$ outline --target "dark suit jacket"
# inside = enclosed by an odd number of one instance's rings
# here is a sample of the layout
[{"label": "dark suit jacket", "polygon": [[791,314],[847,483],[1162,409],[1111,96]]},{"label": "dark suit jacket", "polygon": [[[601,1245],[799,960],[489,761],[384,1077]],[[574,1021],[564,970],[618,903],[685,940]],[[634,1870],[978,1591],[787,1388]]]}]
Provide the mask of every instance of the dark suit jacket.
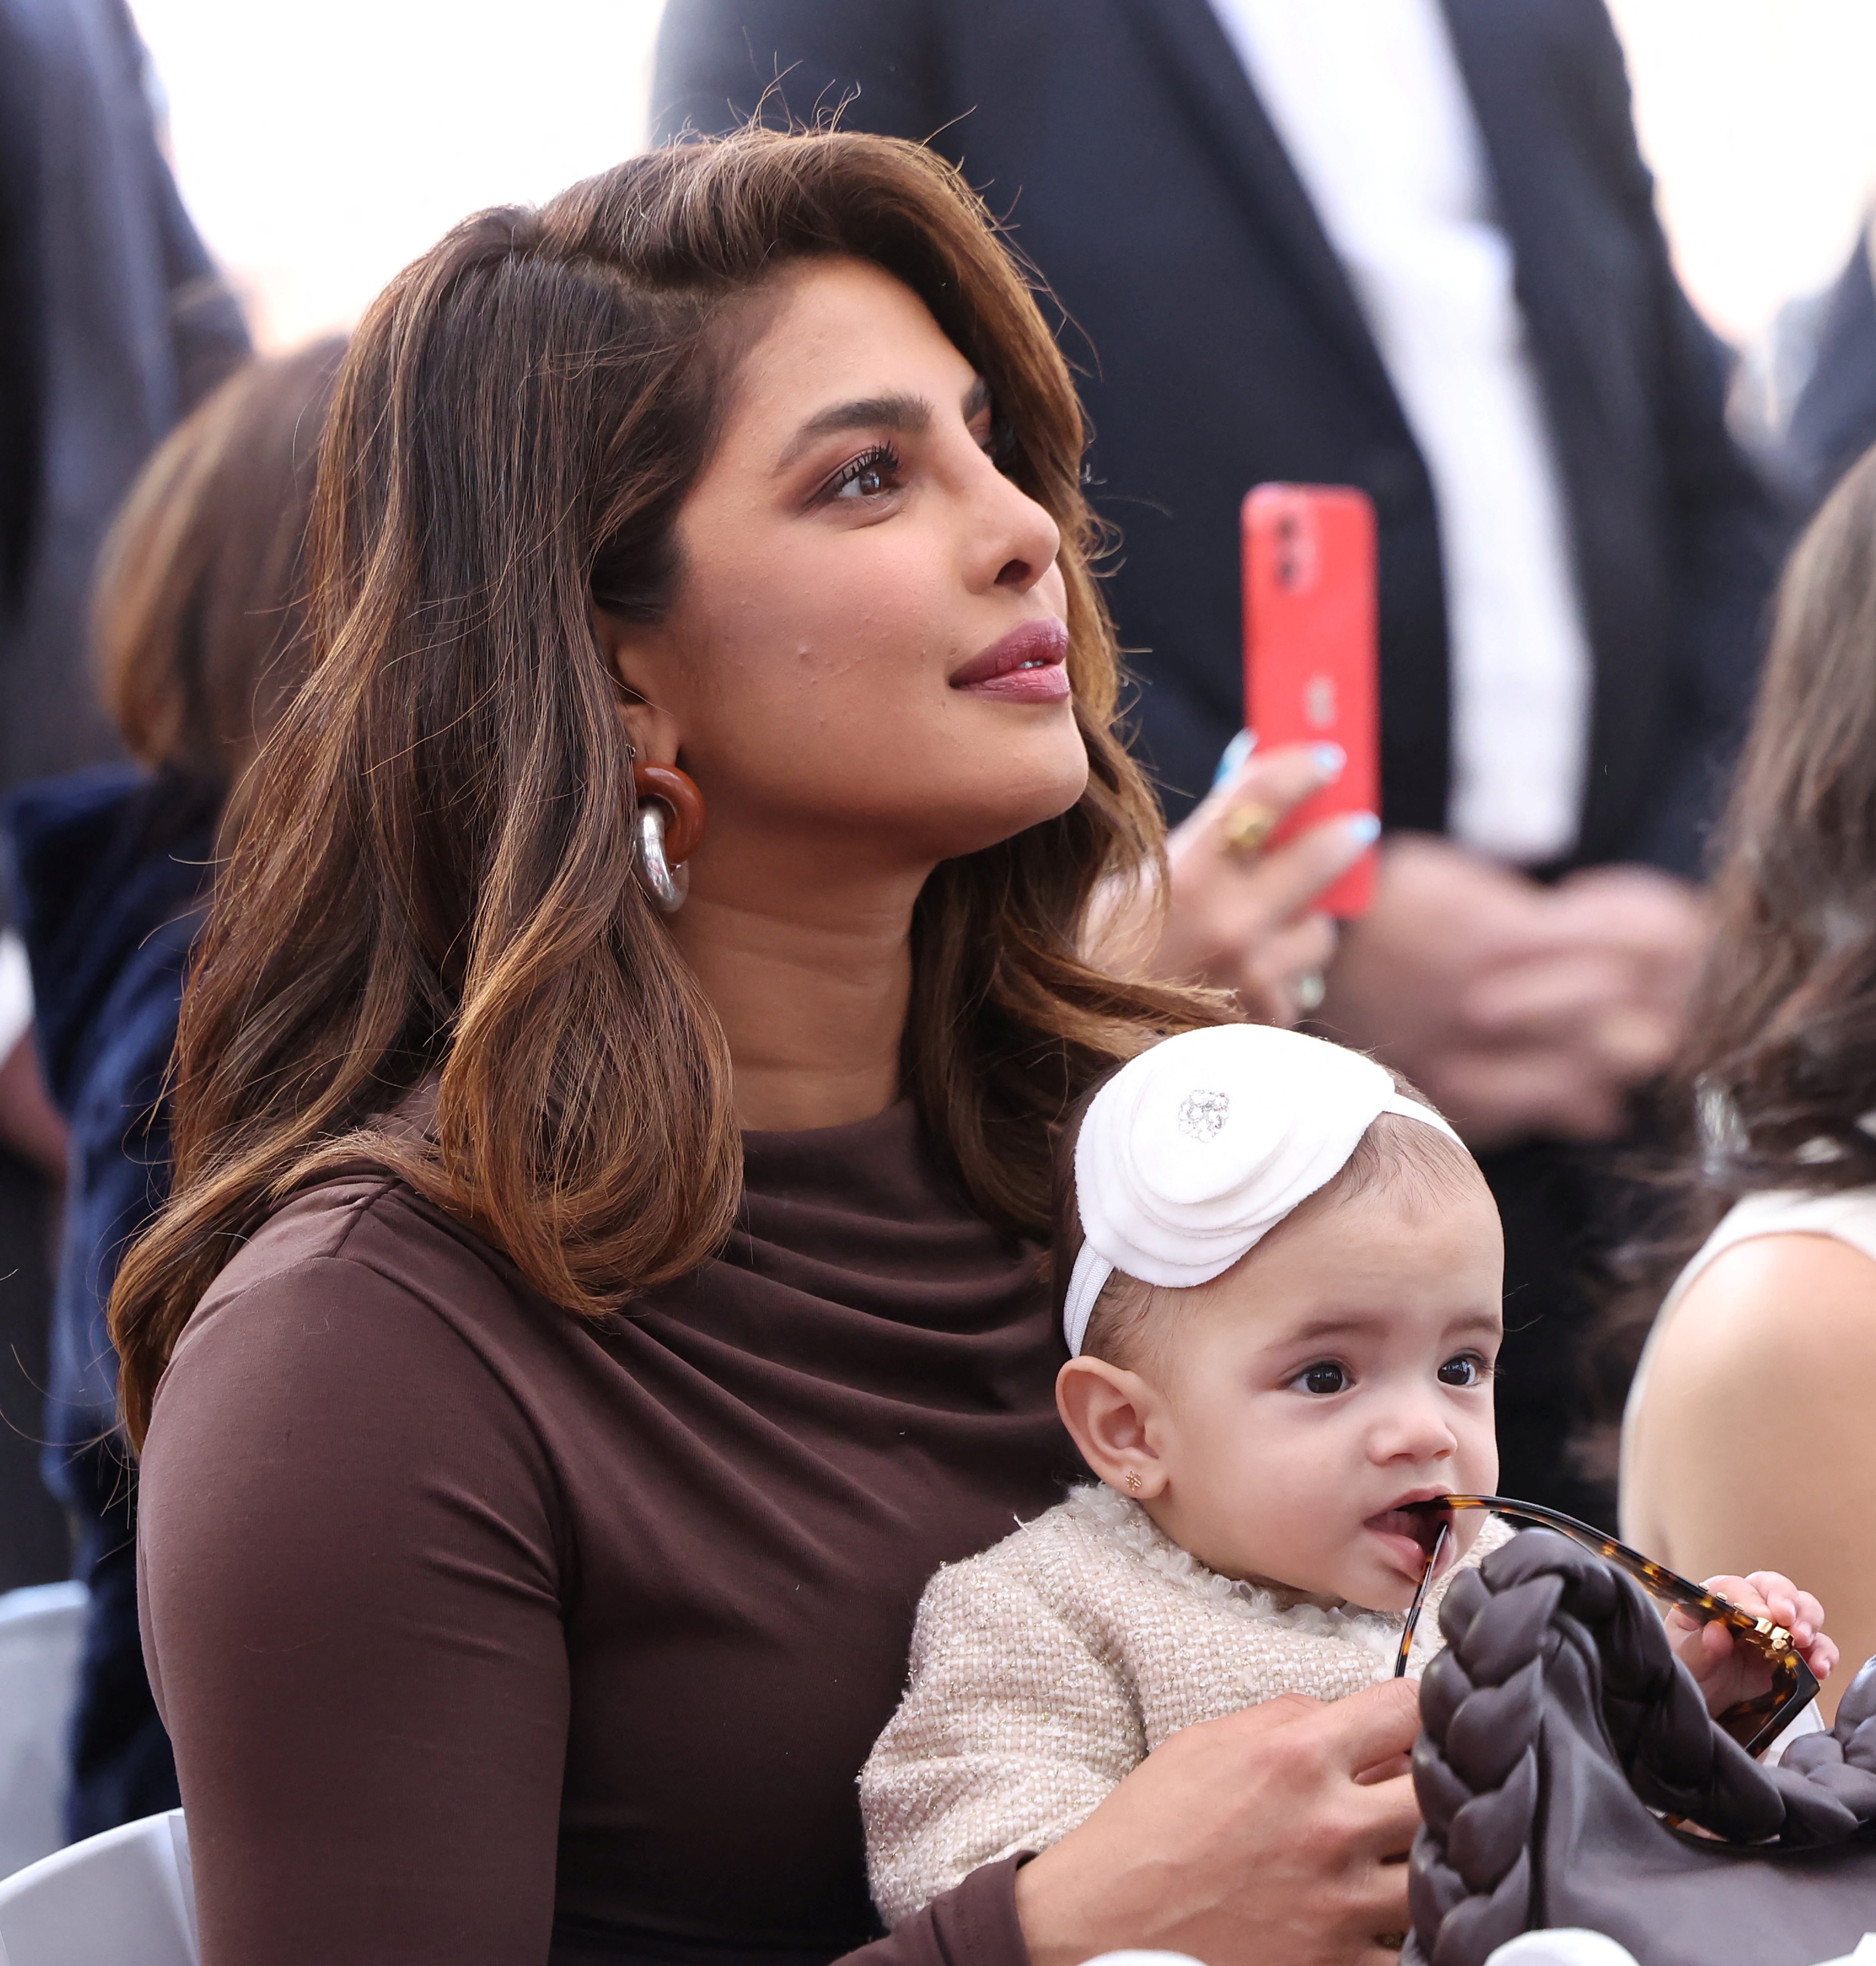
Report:
[{"label": "dark suit jacket", "polygon": [[92,567],[105,529],[147,456],[179,417],[246,357],[249,343],[239,309],[186,217],[160,148],[146,86],[144,54],[125,0],[0,0],[0,792],[44,775],[121,755],[118,737],[103,711],[87,656]]},{"label": "dark suit jacket", "polygon": [[1876,266],[1872,266],[1871,237],[1861,237],[1825,303],[1813,369],[1794,408],[1785,440],[1786,459],[1808,504],[1820,504],[1847,470],[1876,440]]},{"label": "dark suit jacket", "polygon": [[[1178,817],[1241,720],[1237,508],[1252,482],[1273,479],[1359,484],[1376,499],[1381,532],[1384,818],[1394,827],[1442,828],[1449,782],[1446,624],[1436,517],[1430,479],[1344,273],[1207,0],[669,0],[653,103],[659,131],[729,127],[781,76],[770,118],[845,105],[844,126],[923,140],[960,162],[1068,311],[1064,346],[1085,373],[1098,504],[1125,533],[1110,598],[1140,678],[1142,743]],[[1755,674],[1762,611],[1780,540],[1776,514],[1723,424],[1725,358],[1675,284],[1634,137],[1623,58],[1601,0],[1445,0],[1462,69],[1482,131],[1567,494],[1597,677],[1581,859],[1642,859],[1690,872]]]}]

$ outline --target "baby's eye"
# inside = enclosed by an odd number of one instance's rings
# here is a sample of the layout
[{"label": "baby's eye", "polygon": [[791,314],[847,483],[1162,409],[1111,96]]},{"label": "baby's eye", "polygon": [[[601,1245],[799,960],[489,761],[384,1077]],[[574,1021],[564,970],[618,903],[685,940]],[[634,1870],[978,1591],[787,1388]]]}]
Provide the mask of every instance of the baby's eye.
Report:
[{"label": "baby's eye", "polygon": [[1474,1387],[1484,1384],[1491,1369],[1478,1354],[1460,1354],[1441,1363],[1436,1375],[1441,1384],[1454,1387]]},{"label": "baby's eye", "polygon": [[1291,1383],[1294,1388],[1315,1396],[1331,1396],[1346,1390],[1351,1381],[1346,1371],[1340,1364],[1330,1361],[1319,1361],[1307,1367]]}]

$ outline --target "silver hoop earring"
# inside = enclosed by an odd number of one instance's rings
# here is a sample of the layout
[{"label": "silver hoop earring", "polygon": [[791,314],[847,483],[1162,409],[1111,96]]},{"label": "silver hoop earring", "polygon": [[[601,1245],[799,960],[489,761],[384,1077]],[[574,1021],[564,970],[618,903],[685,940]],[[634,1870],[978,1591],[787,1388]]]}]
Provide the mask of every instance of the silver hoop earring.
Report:
[{"label": "silver hoop earring", "polygon": [[670,914],[680,909],[688,895],[690,879],[688,863],[680,862],[674,869],[668,862],[664,846],[668,814],[662,801],[647,798],[639,803],[637,819],[637,856],[639,874],[655,907],[662,913]]}]

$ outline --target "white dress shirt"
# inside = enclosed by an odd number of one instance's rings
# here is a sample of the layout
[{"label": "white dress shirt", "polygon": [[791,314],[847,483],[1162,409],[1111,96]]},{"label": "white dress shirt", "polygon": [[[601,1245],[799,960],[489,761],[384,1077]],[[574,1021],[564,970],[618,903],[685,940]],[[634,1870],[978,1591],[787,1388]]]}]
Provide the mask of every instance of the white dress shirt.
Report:
[{"label": "white dress shirt", "polygon": [[1495,221],[1482,145],[1437,0],[1212,0],[1348,276],[1431,478],[1440,524],[1449,636],[1452,771],[1448,825],[1455,839],[1494,858],[1532,864],[1567,853],[1579,833],[1593,669],[1575,582],[1567,513],[1514,289],[1511,249]]}]

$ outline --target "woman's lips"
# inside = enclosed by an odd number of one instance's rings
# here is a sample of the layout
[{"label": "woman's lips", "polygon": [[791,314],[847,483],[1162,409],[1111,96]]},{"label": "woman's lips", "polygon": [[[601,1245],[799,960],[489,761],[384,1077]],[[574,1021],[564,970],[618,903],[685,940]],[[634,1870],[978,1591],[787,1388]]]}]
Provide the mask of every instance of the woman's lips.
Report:
[{"label": "woman's lips", "polygon": [[1065,624],[1051,617],[1024,623],[987,648],[949,678],[950,688],[1007,701],[1037,702],[1059,701],[1072,693],[1065,666],[1069,640]]}]

